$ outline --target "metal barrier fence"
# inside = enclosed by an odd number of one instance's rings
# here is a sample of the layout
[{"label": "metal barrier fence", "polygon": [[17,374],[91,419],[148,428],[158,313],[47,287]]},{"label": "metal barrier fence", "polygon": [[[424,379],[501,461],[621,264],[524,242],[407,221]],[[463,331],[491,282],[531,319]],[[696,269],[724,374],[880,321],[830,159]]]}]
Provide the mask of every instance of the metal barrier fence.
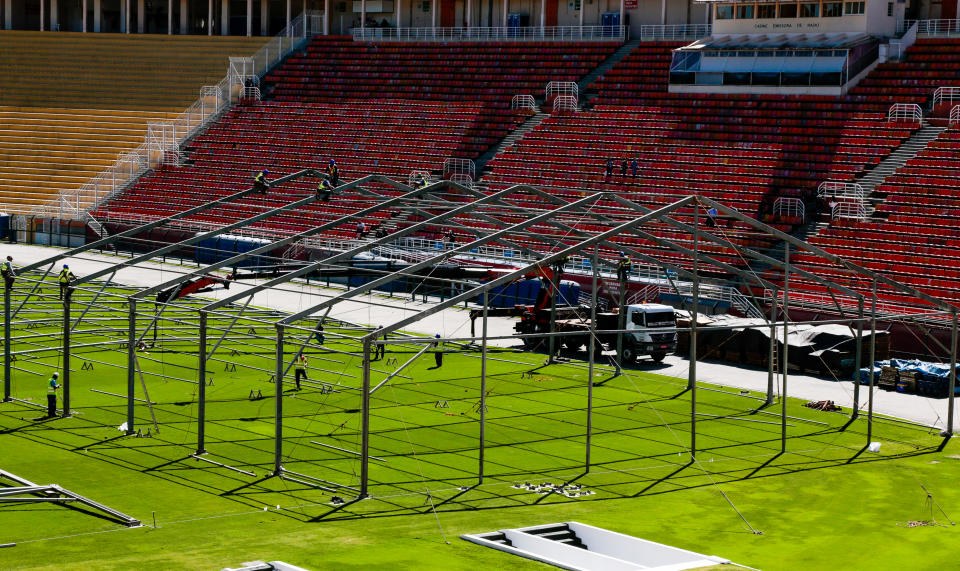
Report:
[{"label": "metal barrier fence", "polygon": [[949,125],[951,126],[955,124],[960,123],[960,104],[952,108],[950,113],[949,120]]},{"label": "metal barrier fence", "polygon": [[937,19],[935,20],[904,20],[898,23],[897,30],[901,33],[908,29],[916,23],[918,36],[953,36],[960,35],[960,19]]},{"label": "metal barrier fence", "polygon": [[693,25],[643,25],[640,29],[640,41],[669,41],[694,40],[710,36],[712,29],[710,24],[697,24]]},{"label": "metal barrier fence", "polygon": [[528,94],[526,95],[513,95],[511,102],[511,109],[525,109],[536,110],[536,105],[534,97]]},{"label": "metal barrier fence", "polygon": [[499,27],[450,27],[398,28],[352,28],[352,34],[355,41],[440,41],[444,42],[457,41],[625,41],[629,29],[625,26],[552,26],[550,27],[527,27],[521,28]]},{"label": "metal barrier fence", "polygon": [[960,87],[940,87],[935,90],[933,97],[933,107],[935,108],[943,103],[952,104],[956,101],[960,102]]},{"label": "metal barrier fence", "polygon": [[[232,65],[226,76],[216,86],[201,86],[199,99],[170,122],[150,125],[143,144],[136,148],[120,153],[115,163],[78,188],[64,190],[56,197],[32,210],[29,215],[65,219],[88,220],[88,212],[125,189],[149,169],[179,156],[179,147],[212,121],[217,119],[233,102],[234,97],[239,97],[244,87],[242,79],[238,80]],[[242,58],[254,62],[251,67],[244,66],[244,73],[260,76],[319,31],[322,21],[318,11],[309,11],[291,21],[290,25],[269,41],[250,58]],[[156,132],[163,133],[158,139]]]}]

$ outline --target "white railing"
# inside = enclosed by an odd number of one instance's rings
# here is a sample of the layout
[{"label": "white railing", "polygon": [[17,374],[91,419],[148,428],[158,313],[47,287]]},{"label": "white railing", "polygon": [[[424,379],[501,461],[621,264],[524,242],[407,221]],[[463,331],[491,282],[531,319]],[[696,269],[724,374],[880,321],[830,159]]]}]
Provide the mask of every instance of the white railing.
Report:
[{"label": "white railing", "polygon": [[711,35],[711,24],[695,24],[693,25],[642,25],[640,31],[640,37],[641,41],[667,41],[694,40]]},{"label": "white railing", "polygon": [[851,219],[861,221],[866,220],[866,209],[863,201],[844,201],[831,204],[831,219]]},{"label": "white railing", "polygon": [[261,92],[259,87],[253,86],[248,86],[243,88],[241,98],[245,100],[252,100],[261,101]]},{"label": "white railing", "polygon": [[578,97],[579,86],[574,82],[552,81],[547,84],[545,91],[545,98],[548,102],[552,96],[569,95],[576,97]]},{"label": "white railing", "polygon": [[354,41],[544,41],[625,41],[629,29],[625,26],[553,26],[551,27],[536,27],[514,28],[501,27],[395,28],[352,28]]},{"label": "white railing", "polygon": [[960,20],[955,19],[949,20],[944,20],[906,20],[898,24],[898,32],[902,32],[909,29],[914,23],[917,27],[917,34],[920,36],[943,36],[960,35]]},{"label": "white railing", "polygon": [[472,175],[463,173],[457,173],[450,176],[449,180],[453,183],[459,184],[468,188],[473,188],[474,179]]},{"label": "white railing", "polygon": [[[168,130],[158,146],[155,138],[151,149],[151,136],[147,135],[144,143],[135,149],[120,153],[116,162],[78,188],[61,191],[59,195],[45,204],[39,205],[29,213],[34,216],[46,216],[64,219],[84,219],[84,213],[97,207],[103,202],[111,198],[131,184],[150,168],[164,162],[180,162],[179,147],[217,117],[231,105],[234,96],[239,96],[244,85],[235,75],[231,65],[227,75],[216,86],[201,86],[199,99],[174,119],[166,123]],[[254,69],[259,70],[261,75],[317,32],[318,22],[322,25],[319,11],[308,11],[307,15],[301,14],[251,58],[242,58],[255,63],[251,66],[244,65],[242,72],[255,74]]]},{"label": "white railing", "polygon": [[553,112],[576,112],[578,109],[578,101],[576,97],[571,95],[558,95],[553,102]]},{"label": "white railing", "polygon": [[443,167],[443,174],[445,179],[449,175],[465,174],[470,176],[471,180],[475,180],[476,174],[476,167],[474,161],[470,159],[454,158],[448,158],[444,160]]},{"label": "white railing", "polygon": [[896,122],[901,121],[914,122],[918,123],[922,121],[923,115],[922,111],[919,105],[915,104],[896,103],[890,107],[888,113],[888,122]]},{"label": "white railing", "polygon": [[412,170],[408,176],[407,185],[412,187],[418,183],[422,179],[428,183],[435,182],[430,172],[425,170]]},{"label": "white railing", "polygon": [[887,56],[891,58],[901,59],[908,48],[916,42],[918,26],[916,21],[902,33],[901,38],[890,39]]},{"label": "white railing", "polygon": [[853,183],[829,181],[824,181],[818,187],[817,198],[849,198],[859,200],[863,200],[864,196],[864,192],[862,186],[858,183]]},{"label": "white railing", "polygon": [[799,217],[801,221],[805,221],[805,206],[802,200],[798,198],[780,197],[775,200],[773,210],[774,214],[783,217]]},{"label": "white railing", "polygon": [[949,117],[949,125],[951,126],[955,124],[960,123],[960,105],[952,107]]},{"label": "white railing", "polygon": [[952,105],[956,101],[960,102],[960,87],[939,87],[934,91],[933,100],[933,107],[935,108],[944,103]]},{"label": "white railing", "polygon": [[536,110],[536,103],[533,95],[513,95],[511,102],[511,109],[525,109]]}]

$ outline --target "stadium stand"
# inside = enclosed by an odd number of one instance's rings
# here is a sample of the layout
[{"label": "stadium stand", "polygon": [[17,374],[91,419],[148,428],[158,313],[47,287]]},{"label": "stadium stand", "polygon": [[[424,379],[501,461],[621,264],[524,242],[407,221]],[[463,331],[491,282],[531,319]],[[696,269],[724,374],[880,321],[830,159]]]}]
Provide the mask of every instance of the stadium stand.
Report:
[{"label": "stadium stand", "polygon": [[54,107],[88,109],[181,111],[197,100],[200,86],[215,84],[226,75],[229,56],[250,56],[267,40],[261,38],[94,34],[5,31],[0,37],[0,69],[5,74],[16,74],[17,81],[4,81],[0,89],[0,105],[26,107]]},{"label": "stadium stand", "polygon": [[136,147],[143,142],[147,123],[172,118],[173,113],[27,107],[0,107],[0,195],[5,204],[3,208],[12,213],[27,212],[34,206],[45,203],[65,188],[78,187],[114,162],[118,154]]},{"label": "stadium stand", "polygon": [[351,37],[315,37],[303,56],[289,58],[285,65],[271,73],[266,82],[275,84],[273,96],[277,101],[335,101],[390,99],[417,99],[480,102],[494,108],[509,108],[513,95],[531,94],[539,99],[550,81],[575,81],[584,76],[617,50],[618,44],[605,42],[442,43],[372,43],[354,42]]},{"label": "stadium stand", "polygon": [[114,162],[119,154],[135,148],[143,142],[147,123],[171,119],[198,98],[201,85],[218,83],[226,73],[229,55],[249,55],[262,45],[264,38],[221,38],[25,32],[6,31],[0,35],[0,70],[17,81],[4,81],[0,87],[0,210],[22,214],[56,196],[60,191],[78,187]]}]

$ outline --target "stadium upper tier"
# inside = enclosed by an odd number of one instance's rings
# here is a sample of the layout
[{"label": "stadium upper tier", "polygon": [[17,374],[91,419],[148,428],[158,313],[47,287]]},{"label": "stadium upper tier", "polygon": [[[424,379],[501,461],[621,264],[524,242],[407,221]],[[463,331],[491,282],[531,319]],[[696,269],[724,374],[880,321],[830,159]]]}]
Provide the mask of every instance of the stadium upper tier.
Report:
[{"label": "stadium upper tier", "polygon": [[229,56],[250,56],[267,40],[263,38],[92,34],[6,31],[0,34],[0,71],[5,78],[16,77],[16,81],[4,80],[0,86],[0,105],[40,107],[181,111],[197,100],[202,85],[215,85],[227,74]]},{"label": "stadium upper tier", "polygon": [[554,81],[576,81],[589,73],[617,49],[617,43],[584,42],[462,43],[355,43],[350,37],[318,37],[311,42],[304,55],[289,58],[285,65],[270,74],[266,82],[273,86],[273,98],[282,101],[332,101],[386,99],[425,99],[484,103],[492,107],[509,108],[514,95],[530,94],[541,100],[547,83]]}]

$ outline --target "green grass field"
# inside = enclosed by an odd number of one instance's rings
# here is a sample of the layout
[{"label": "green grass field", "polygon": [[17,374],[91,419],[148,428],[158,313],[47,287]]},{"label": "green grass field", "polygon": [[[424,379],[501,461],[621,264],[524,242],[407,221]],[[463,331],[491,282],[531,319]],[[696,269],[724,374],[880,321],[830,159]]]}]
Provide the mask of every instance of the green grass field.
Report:
[{"label": "green grass field", "polygon": [[[587,369],[578,361],[544,366],[544,355],[510,350],[491,351],[487,363],[485,478],[479,483],[480,351],[448,345],[442,368],[426,353],[371,396],[370,498],[354,501],[361,465],[354,452],[360,449],[360,359],[356,328],[329,326],[326,345],[307,344],[310,383],[297,392],[290,370],[283,398],[284,468],[330,483],[348,503],[331,505],[331,492],[273,476],[275,329],[255,320],[276,320],[275,312],[236,308],[210,319],[209,348],[235,319],[235,326],[208,362],[206,446],[207,458],[256,474],[251,476],[194,459],[197,430],[197,300],[165,311],[157,321],[156,347],[137,353],[144,379],[136,378],[136,397],[156,404],[136,403],[136,424],[152,438],[127,437],[117,427],[126,420],[126,400],[105,393],[126,393],[126,311],[121,288],[109,287],[72,332],[72,417],[45,421],[41,409],[18,402],[0,403],[0,467],[38,483],[55,483],[142,520],[146,526],[134,529],[75,506],[51,504],[0,504],[0,542],[18,545],[0,550],[0,569],[217,569],[256,559],[279,560],[313,569],[384,568],[477,569],[544,566],[463,542],[458,534],[574,520],[767,569],[942,569],[954,566],[950,545],[958,533],[947,517],[960,517],[960,456],[932,430],[876,419],[872,439],[883,443],[879,453],[866,452],[866,420],[804,408],[799,401],[788,400],[787,453],[781,454],[779,405],[759,409],[758,395],[698,389],[697,457],[689,461],[691,393],[685,382],[632,369],[615,378],[608,367],[599,367],[594,377],[590,468],[586,471]],[[49,372],[60,367],[61,313],[54,290],[45,286],[14,319],[13,397],[42,405]],[[372,384],[378,384],[416,353],[419,344],[391,345],[385,360],[373,363]],[[593,494],[573,498],[538,494],[516,486],[527,482],[578,483]],[[288,361],[307,340],[308,332],[292,330],[284,347]],[[144,332],[151,321],[152,304],[139,304],[138,328]],[[76,293],[75,319],[95,296],[94,290]],[[932,519],[946,526],[906,527],[906,522]],[[932,509],[924,487],[943,511]],[[14,297],[16,309],[27,286]]]}]

